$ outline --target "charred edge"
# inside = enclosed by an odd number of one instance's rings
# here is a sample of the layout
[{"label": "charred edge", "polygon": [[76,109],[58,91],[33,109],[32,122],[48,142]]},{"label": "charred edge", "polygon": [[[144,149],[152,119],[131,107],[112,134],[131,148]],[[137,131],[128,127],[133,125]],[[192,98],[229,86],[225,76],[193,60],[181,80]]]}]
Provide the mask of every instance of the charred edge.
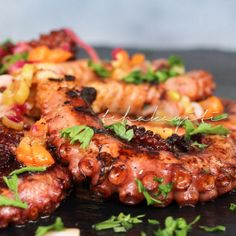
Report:
[{"label": "charred edge", "polygon": [[93,114],[91,109],[87,107],[81,106],[74,106],[73,108],[76,112],[80,113],[81,112],[88,115],[92,116]]},{"label": "charred edge", "polygon": [[102,152],[98,154],[97,159],[99,161],[100,165],[100,172],[99,179],[97,184],[99,185],[100,184],[106,179],[108,175],[110,170],[111,170],[112,166],[115,161],[110,154],[105,152]]},{"label": "charred edge", "polygon": [[71,102],[69,101],[65,101],[64,104],[65,105],[71,104]]},{"label": "charred edge", "polygon": [[95,101],[97,94],[97,93],[96,89],[95,89],[91,87],[83,87],[80,93],[82,98],[87,102],[90,104],[91,104]]},{"label": "charred edge", "polygon": [[49,141],[46,142],[46,147],[49,152],[53,157],[56,161],[56,162],[60,162],[61,159],[60,156],[57,151],[57,147],[52,143]]},{"label": "charred edge", "polygon": [[65,75],[64,77],[65,81],[75,81],[75,76],[69,75]]},{"label": "charred edge", "polygon": [[63,82],[63,79],[61,78],[48,78],[49,81],[54,82]]},{"label": "charred edge", "polygon": [[167,138],[166,141],[169,146],[170,150],[170,151],[175,152],[179,152],[179,151],[183,152],[187,152],[190,151],[191,147],[191,142],[185,139],[184,136],[180,136],[176,134],[173,134],[173,135]]},{"label": "charred edge", "polygon": [[79,96],[79,92],[76,90],[70,90],[66,92],[66,94],[68,97],[73,99],[74,98],[78,98]]}]

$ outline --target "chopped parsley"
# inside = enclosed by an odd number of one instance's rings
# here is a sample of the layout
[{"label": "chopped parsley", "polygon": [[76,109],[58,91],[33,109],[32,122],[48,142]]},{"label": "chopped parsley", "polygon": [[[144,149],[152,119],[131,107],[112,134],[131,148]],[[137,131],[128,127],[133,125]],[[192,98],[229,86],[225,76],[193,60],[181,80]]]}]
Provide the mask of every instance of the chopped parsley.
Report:
[{"label": "chopped parsley", "polygon": [[26,61],[28,57],[28,53],[27,52],[23,52],[23,53],[14,54],[12,55],[8,55],[3,58],[2,63],[0,66],[0,74],[6,73],[10,67],[10,66],[19,61]]},{"label": "chopped parsley", "polygon": [[214,121],[218,121],[223,120],[228,118],[230,116],[226,113],[225,113],[218,115],[212,118],[211,120]]},{"label": "chopped parsley", "polygon": [[218,135],[225,135],[229,134],[230,131],[228,129],[221,125],[218,125],[214,126],[208,123],[202,122],[200,124],[194,123],[187,119],[175,118],[170,121],[170,124],[176,126],[180,126],[184,127],[185,131],[185,138],[189,140],[190,140],[193,135],[199,134]]},{"label": "chopped parsley", "polygon": [[126,215],[123,213],[121,213],[117,216],[111,216],[109,219],[99,223],[95,224],[92,226],[95,230],[99,231],[104,230],[113,229],[113,231],[117,233],[122,232],[126,232],[133,227],[134,224],[138,224],[144,222],[140,219],[142,218],[146,215],[140,215],[133,217],[130,214]]},{"label": "chopped parsley", "polygon": [[166,80],[170,78],[184,73],[185,69],[184,70],[184,65],[181,59],[175,56],[170,56],[168,59],[169,67],[171,68],[166,69],[162,69],[155,71],[150,68],[148,68],[147,72],[144,72],[140,70],[135,70],[131,72],[126,76],[122,79],[128,83],[139,84],[147,82],[150,83],[162,83],[166,81]]},{"label": "chopped parsley", "polygon": [[10,173],[10,177],[12,175],[17,175],[22,174],[26,172],[42,172],[46,170],[47,168],[48,167],[41,166],[37,167],[39,166],[35,167],[37,166],[26,166],[28,167],[24,167],[20,169],[15,170]]},{"label": "chopped parsley", "polygon": [[111,71],[107,70],[101,63],[94,63],[93,61],[89,60],[88,63],[88,65],[98,76],[106,78],[104,77],[108,77],[111,76]]},{"label": "chopped parsley", "polygon": [[148,219],[148,223],[153,225],[157,225],[161,223],[157,220],[153,219]]},{"label": "chopped parsley", "polygon": [[199,143],[196,141],[195,141],[191,143],[191,146],[195,148],[201,149],[205,149],[208,145],[200,143]]},{"label": "chopped parsley", "polygon": [[139,179],[137,179],[135,180],[138,187],[138,189],[139,193],[143,193],[144,196],[147,202],[147,206],[148,205],[163,204],[162,201],[159,200],[154,198],[149,194],[148,190],[147,190]]},{"label": "chopped parsley", "polygon": [[232,211],[235,211],[236,209],[236,204],[232,203],[230,203],[230,207],[228,208]]},{"label": "chopped parsley", "polygon": [[199,221],[200,217],[201,216],[197,216],[189,225],[184,218],[180,218],[174,219],[174,218],[170,216],[165,219],[165,228],[161,229],[160,227],[158,230],[154,231],[154,236],[171,236],[175,235],[180,236],[187,236],[188,233],[191,229],[193,225]]},{"label": "chopped parsley", "polygon": [[128,129],[127,131],[126,126],[126,124],[124,123],[118,122],[104,127],[106,127],[106,128],[111,130],[114,131],[117,136],[127,141],[129,141],[134,137],[134,133],[133,129]]},{"label": "chopped parsley", "polygon": [[44,236],[47,232],[52,231],[60,231],[64,229],[64,225],[61,218],[59,217],[57,217],[54,223],[50,225],[46,226],[39,226],[36,231],[35,234],[35,236]]},{"label": "chopped parsley", "polygon": [[199,226],[199,228],[207,232],[224,232],[226,229],[226,227],[222,225],[219,225],[211,227],[207,226]]},{"label": "chopped parsley", "polygon": [[74,126],[67,128],[64,129],[60,131],[62,139],[63,138],[65,138],[70,139],[70,143],[73,144],[74,144],[78,141],[81,143],[80,147],[85,148],[87,148],[89,145],[94,134],[94,130],[91,128],[87,126],[83,125],[78,125],[80,126]]},{"label": "chopped parsley", "polygon": [[9,176],[8,177],[4,176],[3,179],[5,183],[9,189],[13,194],[14,195],[14,199],[9,198],[2,195],[0,195],[0,206],[13,206],[21,208],[25,208],[24,209],[28,207],[27,203],[22,202],[19,197],[18,190],[18,176],[16,176],[25,172],[32,171],[30,172],[41,171],[45,171],[46,169],[46,167],[23,167],[23,168],[15,170],[16,171],[11,172]]},{"label": "chopped parsley", "polygon": [[159,183],[158,188],[158,192],[155,194],[154,194],[154,197],[152,196],[150,195],[148,191],[144,186],[140,180],[136,179],[136,183],[138,187],[138,191],[143,194],[147,202],[147,205],[162,204],[164,203],[162,201],[155,198],[156,197],[162,196],[165,200],[167,198],[168,194],[172,191],[173,185],[173,183],[171,183],[163,184],[163,180],[162,178],[158,178],[154,177],[154,181],[158,182]]}]

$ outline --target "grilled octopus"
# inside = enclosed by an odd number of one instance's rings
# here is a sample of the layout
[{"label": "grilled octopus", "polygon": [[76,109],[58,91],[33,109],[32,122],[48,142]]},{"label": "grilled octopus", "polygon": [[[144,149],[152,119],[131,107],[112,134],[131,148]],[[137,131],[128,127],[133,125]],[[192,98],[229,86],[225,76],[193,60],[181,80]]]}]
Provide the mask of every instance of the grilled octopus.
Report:
[{"label": "grilled octopus", "polygon": [[[59,164],[55,164],[43,172],[26,173],[19,176],[18,188],[19,198],[29,206],[25,209],[11,206],[0,206],[0,228],[6,227],[10,224],[23,224],[29,221],[35,220],[42,216],[48,215],[54,211],[59,205],[62,200],[66,197],[71,186],[71,176],[66,167],[64,167]],[[23,132],[18,132],[5,128],[1,125],[0,130],[0,195],[10,198],[13,198],[13,194],[5,184],[3,180],[3,176],[8,176],[13,171],[22,167],[22,163],[17,160],[15,155],[16,147],[24,135]]]},{"label": "grilled octopus", "polygon": [[36,65],[39,72],[35,80],[35,84],[38,84],[42,77],[57,77],[62,79],[66,75],[75,76],[74,85],[92,87],[97,90],[97,97],[92,106],[94,111],[98,113],[109,109],[110,112],[115,112],[121,114],[128,112],[132,114],[146,115],[153,114],[157,108],[172,116],[177,116],[184,115],[186,112],[183,105],[179,102],[168,100],[167,95],[168,91],[175,91],[186,97],[189,101],[189,103],[202,100],[212,95],[215,87],[212,76],[208,73],[204,71],[192,71],[180,76],[174,77],[159,85],[145,83],[140,85],[130,84],[122,81],[109,78],[105,79],[99,78],[88,66],[87,60],[81,60],[73,62],[68,62],[60,64],[46,63],[40,63]]},{"label": "grilled octopus", "polygon": [[[114,193],[118,193],[120,201],[127,204],[136,204],[140,202],[144,199],[143,193],[139,191],[137,184],[137,180],[141,181],[147,192],[155,199],[160,200],[160,203],[155,203],[156,206],[165,206],[169,204],[174,200],[180,205],[194,205],[198,202],[203,202],[211,200],[218,196],[234,189],[236,184],[235,178],[236,153],[234,140],[230,136],[226,137],[222,136],[204,136],[199,138],[201,142],[208,145],[207,149],[201,150],[191,149],[181,136],[175,135],[166,140],[162,139],[159,135],[154,135],[151,131],[147,131],[143,128],[131,127],[134,131],[135,135],[131,142],[125,142],[106,130],[101,122],[91,109],[90,104],[95,98],[95,91],[91,88],[84,88],[77,90],[59,87],[49,88],[47,83],[42,83],[38,89],[38,96],[37,98],[42,114],[48,125],[48,142],[50,147],[57,155],[61,159],[68,163],[70,172],[72,173],[76,181],[80,182],[87,178],[91,181],[91,189],[104,197],[109,197]],[[87,149],[82,149],[78,143],[73,145],[67,140],[61,137],[59,131],[63,129],[76,125],[86,125],[92,127],[95,133],[89,146]],[[158,194],[160,183],[154,180],[161,177],[163,184],[172,184],[172,189],[164,196]]]}]

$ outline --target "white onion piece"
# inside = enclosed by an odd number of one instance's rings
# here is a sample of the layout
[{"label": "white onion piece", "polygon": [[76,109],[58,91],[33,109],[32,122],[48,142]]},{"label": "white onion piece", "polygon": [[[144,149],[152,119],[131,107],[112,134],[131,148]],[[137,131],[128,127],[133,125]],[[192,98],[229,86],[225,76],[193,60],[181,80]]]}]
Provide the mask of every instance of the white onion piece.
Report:
[{"label": "white onion piece", "polygon": [[197,119],[203,118],[202,117],[204,113],[204,111],[202,107],[199,103],[195,102],[192,102],[191,104],[194,110],[194,113]]},{"label": "white onion piece", "polygon": [[59,231],[52,231],[45,234],[45,236],[80,236],[80,230],[76,228],[69,228]]},{"label": "white onion piece", "polygon": [[13,77],[10,75],[1,75],[0,78],[0,87],[6,87],[12,83]]}]

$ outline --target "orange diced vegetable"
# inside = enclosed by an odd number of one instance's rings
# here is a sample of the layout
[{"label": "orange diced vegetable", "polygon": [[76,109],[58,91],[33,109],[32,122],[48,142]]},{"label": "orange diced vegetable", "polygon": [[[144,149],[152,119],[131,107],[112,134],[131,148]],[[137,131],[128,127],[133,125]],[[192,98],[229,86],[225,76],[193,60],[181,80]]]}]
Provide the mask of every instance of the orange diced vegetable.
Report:
[{"label": "orange diced vegetable", "polygon": [[140,53],[137,53],[132,56],[130,62],[132,67],[133,66],[139,65],[145,61],[145,56],[144,55]]},{"label": "orange diced vegetable", "polygon": [[204,118],[210,118],[215,116],[224,112],[224,107],[221,101],[218,97],[214,96],[212,96],[200,102],[200,104],[202,107],[204,111]]}]

